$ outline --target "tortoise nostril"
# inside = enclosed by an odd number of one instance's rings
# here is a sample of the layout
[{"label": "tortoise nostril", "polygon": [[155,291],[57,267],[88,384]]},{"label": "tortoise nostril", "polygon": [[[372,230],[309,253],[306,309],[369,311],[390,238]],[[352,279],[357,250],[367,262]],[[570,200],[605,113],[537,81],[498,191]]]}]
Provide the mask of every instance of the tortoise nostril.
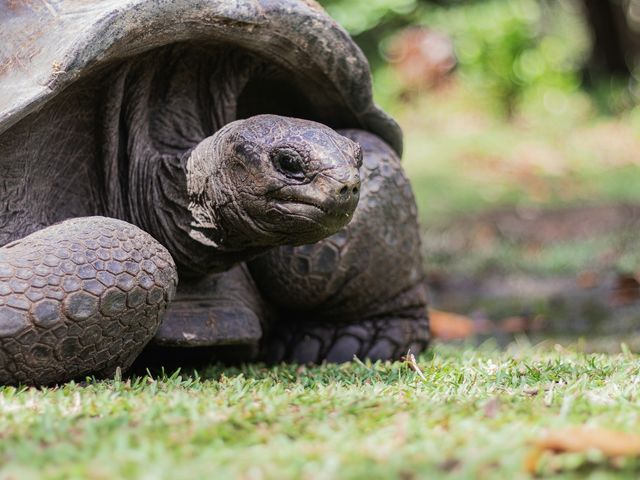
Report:
[{"label": "tortoise nostril", "polygon": [[353,187],[352,191],[353,195],[357,195],[359,191],[358,187]]},{"label": "tortoise nostril", "polygon": [[339,194],[342,195],[346,195],[348,193],[349,189],[347,186],[343,186],[339,191]]}]

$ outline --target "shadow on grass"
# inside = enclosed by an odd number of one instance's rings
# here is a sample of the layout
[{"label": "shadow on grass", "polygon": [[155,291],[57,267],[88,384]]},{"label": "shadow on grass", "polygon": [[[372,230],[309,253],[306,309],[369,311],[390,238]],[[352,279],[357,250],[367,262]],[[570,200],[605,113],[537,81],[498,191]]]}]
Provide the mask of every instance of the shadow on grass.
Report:
[{"label": "shadow on grass", "polygon": [[[231,377],[242,377],[249,380],[259,381],[270,380],[288,385],[317,386],[327,386],[332,385],[355,386],[375,382],[390,384],[414,375],[403,361],[382,361],[372,362],[355,359],[351,362],[341,364],[329,363],[318,365],[284,364],[266,364],[261,362],[249,363],[242,360],[242,347],[234,351],[233,347],[174,349],[152,347],[146,350],[135,362],[127,377],[133,380],[142,377],[149,376],[157,380],[166,380],[178,375],[184,379],[219,382]],[[420,361],[430,361],[435,354],[430,350],[420,355]]]}]

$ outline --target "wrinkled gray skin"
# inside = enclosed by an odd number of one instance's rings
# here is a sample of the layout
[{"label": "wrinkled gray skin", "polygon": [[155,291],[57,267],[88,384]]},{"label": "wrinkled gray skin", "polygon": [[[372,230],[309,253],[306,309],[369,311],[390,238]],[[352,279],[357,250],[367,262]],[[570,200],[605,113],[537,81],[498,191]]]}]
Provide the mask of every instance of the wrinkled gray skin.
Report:
[{"label": "wrinkled gray skin", "polygon": [[[231,265],[226,260],[226,255],[233,254],[233,260],[250,258],[257,253],[282,244],[302,245],[315,242],[340,230],[351,218],[358,202],[360,185],[359,169],[362,163],[361,146],[325,126],[311,121],[268,115],[260,115],[230,123],[209,139],[202,142],[187,156],[186,171],[189,215],[181,212],[177,218],[186,222],[178,227],[184,232],[180,236],[172,231],[175,244],[183,242],[185,236],[198,243],[186,247],[182,265],[190,264],[193,272],[204,273],[228,270]],[[192,253],[202,250],[201,261]]]},{"label": "wrinkled gray skin", "polygon": [[[397,358],[411,348],[415,353],[427,346],[428,334],[415,202],[396,153],[370,132],[351,130],[338,132],[317,122],[276,115],[256,115],[238,121],[238,93],[253,73],[269,69],[254,58],[225,53],[207,63],[208,72],[191,68],[193,58],[178,49],[168,49],[123,63],[100,77],[89,79],[14,126],[0,138],[0,167],[5,171],[0,188],[4,206],[0,213],[0,296],[0,383],[50,384],[89,374],[110,374],[118,365],[127,369],[155,334],[157,344],[173,346],[216,345],[205,337],[215,325],[231,325],[226,343],[251,347],[245,358],[295,361],[344,361],[354,357]],[[177,338],[188,326],[198,333]],[[171,306],[180,276],[175,307]],[[175,348],[168,355],[181,356]]]}]

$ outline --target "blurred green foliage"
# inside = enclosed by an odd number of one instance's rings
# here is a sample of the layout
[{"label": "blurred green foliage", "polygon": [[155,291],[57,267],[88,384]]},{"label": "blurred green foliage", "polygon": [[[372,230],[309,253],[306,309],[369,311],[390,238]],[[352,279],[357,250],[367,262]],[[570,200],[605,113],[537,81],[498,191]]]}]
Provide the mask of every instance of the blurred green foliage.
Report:
[{"label": "blurred green foliage", "polygon": [[445,2],[409,0],[322,0],[321,2],[332,16],[349,31],[368,57],[372,65],[377,100],[391,110],[400,96],[402,85],[395,73],[385,61],[385,54],[394,35],[408,26],[422,26],[444,32],[453,39],[458,62],[458,77],[469,87],[474,89],[500,112],[510,115],[522,105],[539,105],[549,110],[565,108],[569,94],[580,87],[583,64],[588,56],[590,45],[589,33],[578,2],[569,0],[519,0],[453,1]]}]

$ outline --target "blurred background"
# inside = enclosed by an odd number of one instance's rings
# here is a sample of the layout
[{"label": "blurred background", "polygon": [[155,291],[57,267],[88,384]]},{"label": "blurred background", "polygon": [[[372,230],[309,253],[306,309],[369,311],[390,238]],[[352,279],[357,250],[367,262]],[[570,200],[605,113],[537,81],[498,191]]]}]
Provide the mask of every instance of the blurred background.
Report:
[{"label": "blurred background", "polygon": [[434,309],[460,313],[461,317],[438,311],[433,314],[450,327],[438,333],[444,338],[471,335],[509,338],[517,333],[594,338],[601,348],[610,339],[616,346],[621,335],[633,344],[630,334],[640,330],[640,77],[640,0],[320,0],[329,13],[347,29],[366,54],[372,67],[376,100],[399,121],[405,132],[404,166],[413,183],[423,226],[424,256]]}]

